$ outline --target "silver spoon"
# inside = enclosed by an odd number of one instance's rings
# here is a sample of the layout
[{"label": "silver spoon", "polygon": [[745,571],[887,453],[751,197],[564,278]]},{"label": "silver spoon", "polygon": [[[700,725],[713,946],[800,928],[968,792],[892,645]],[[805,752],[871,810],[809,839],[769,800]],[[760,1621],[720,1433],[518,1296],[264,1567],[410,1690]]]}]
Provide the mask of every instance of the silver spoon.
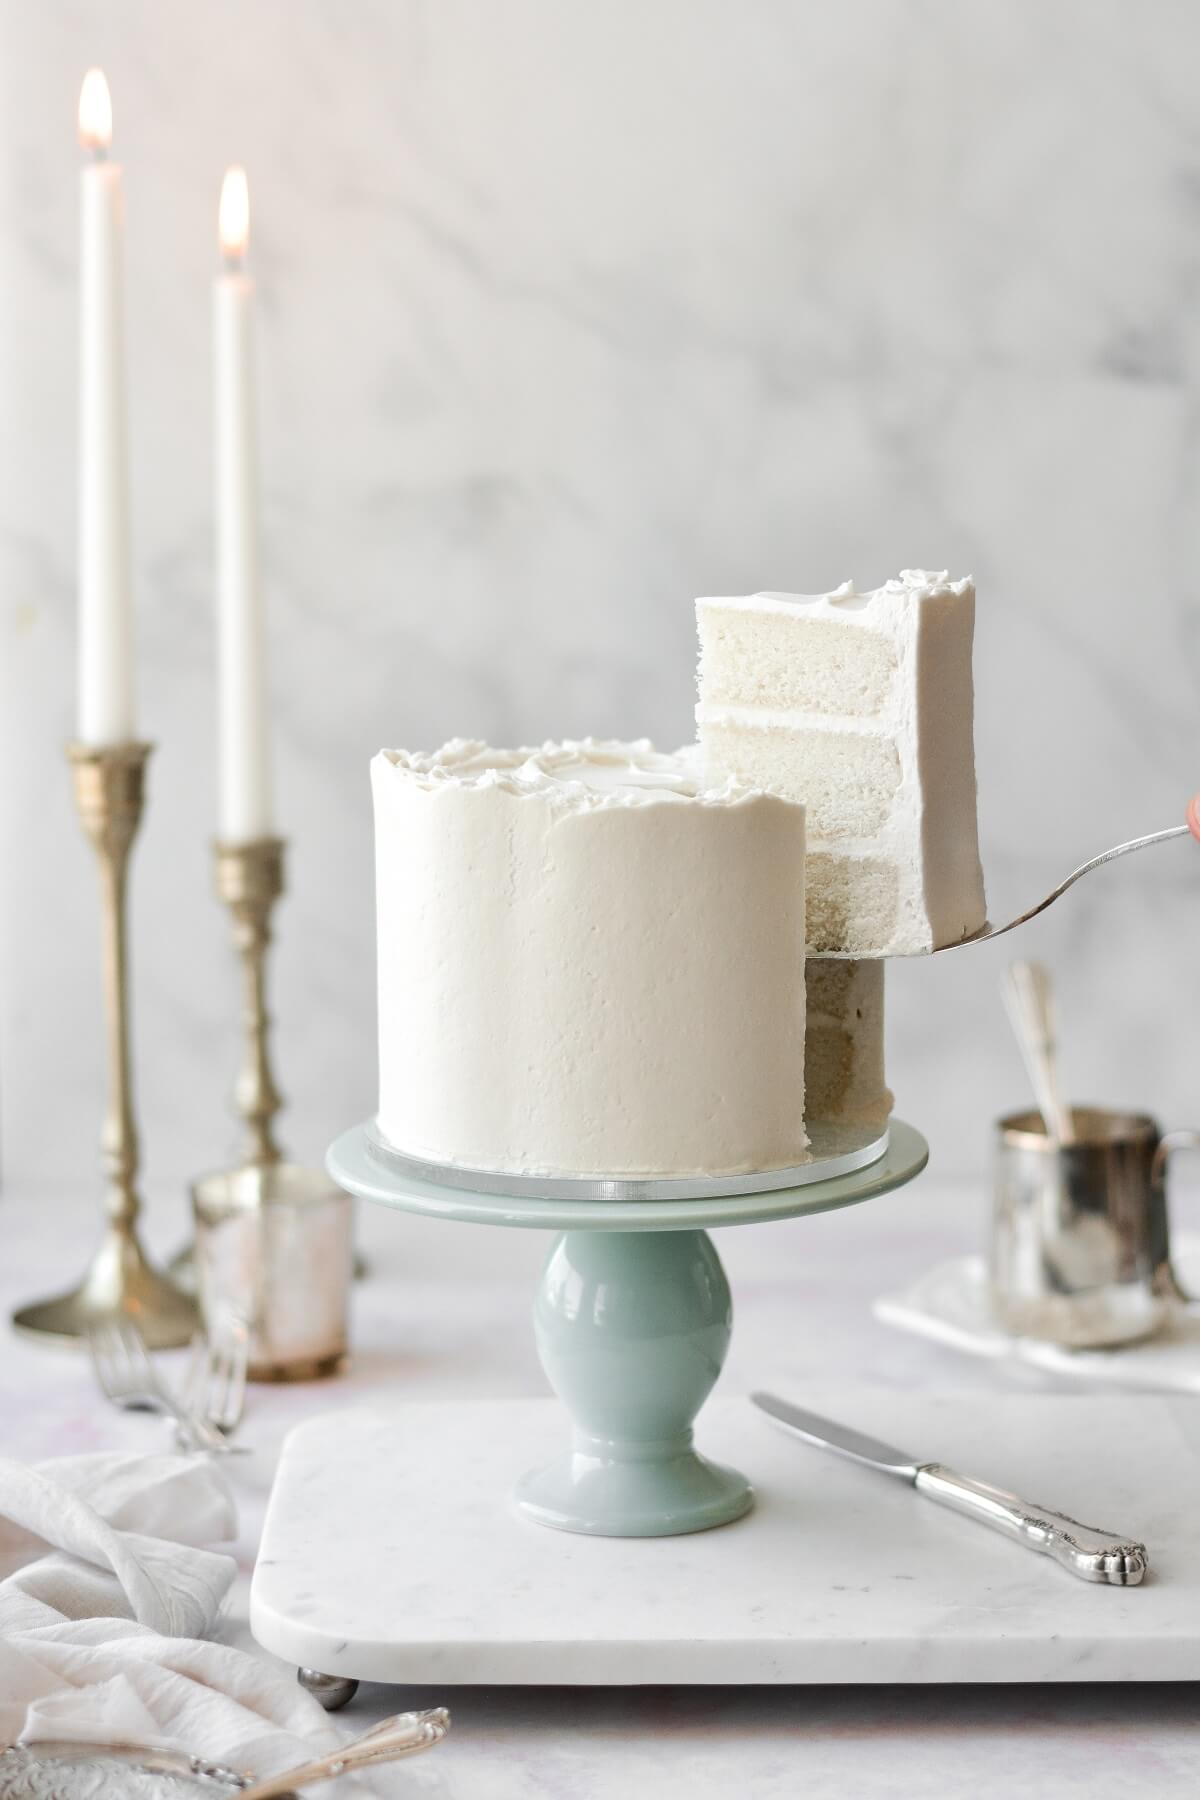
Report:
[{"label": "silver spoon", "polygon": [[1060,1145],[1074,1142],[1073,1116],[1063,1100],[1058,1080],[1052,985],[1048,971],[1039,963],[1018,961],[1011,964],[1002,986],[1004,1000],[1035,1095],[1048,1139]]},{"label": "silver spoon", "polygon": [[450,1714],[444,1707],[392,1716],[377,1725],[360,1737],[319,1758],[241,1789],[239,1800],[275,1800],[313,1782],[331,1779],[351,1771],[386,1763],[437,1746],[450,1729]]},{"label": "silver spoon", "polygon": [[1081,878],[1100,867],[1130,853],[1189,834],[1200,839],[1200,794],[1189,803],[1187,823],[1132,840],[1107,850],[1078,867],[1037,904],[1015,918],[999,926],[988,923],[969,936],[951,943],[935,947],[933,954],[985,941],[1006,933],[1028,922],[1044,911]]}]

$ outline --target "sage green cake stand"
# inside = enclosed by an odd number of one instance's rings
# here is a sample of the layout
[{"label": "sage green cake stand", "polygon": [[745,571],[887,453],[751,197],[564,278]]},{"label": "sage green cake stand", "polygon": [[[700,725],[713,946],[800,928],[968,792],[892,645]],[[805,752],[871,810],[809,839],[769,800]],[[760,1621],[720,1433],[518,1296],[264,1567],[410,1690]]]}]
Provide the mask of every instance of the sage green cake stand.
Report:
[{"label": "sage green cake stand", "polygon": [[802,1216],[874,1199],[911,1181],[928,1162],[928,1145],[915,1129],[894,1119],[886,1134],[813,1129],[812,1161],[798,1169],[730,1180],[638,1181],[516,1178],[415,1162],[382,1141],[372,1121],[344,1133],[327,1153],[328,1170],[338,1185],[359,1198],[442,1219],[556,1231],[534,1305],[535,1336],[545,1373],[572,1418],[573,1443],[566,1455],[520,1479],[514,1497],[522,1514],[557,1529],[606,1536],[661,1536],[702,1530],[740,1518],[753,1504],[753,1489],[742,1473],[707,1460],[693,1446],[693,1421],[721,1371],[732,1330],[730,1287],[707,1228]]}]

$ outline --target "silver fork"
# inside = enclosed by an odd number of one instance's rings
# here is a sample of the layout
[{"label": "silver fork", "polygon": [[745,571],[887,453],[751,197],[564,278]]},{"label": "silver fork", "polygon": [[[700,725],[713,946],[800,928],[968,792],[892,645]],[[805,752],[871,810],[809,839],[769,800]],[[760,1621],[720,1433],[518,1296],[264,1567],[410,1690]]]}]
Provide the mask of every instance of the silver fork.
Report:
[{"label": "silver fork", "polygon": [[89,1329],[88,1343],[96,1375],[103,1392],[116,1405],[125,1410],[147,1410],[170,1416],[189,1448],[225,1454],[231,1448],[219,1430],[204,1419],[191,1414],[166,1385],[155,1368],[140,1332],[130,1319],[100,1324]]},{"label": "silver fork", "polygon": [[183,1390],[183,1403],[190,1414],[204,1419],[228,1439],[238,1427],[243,1417],[249,1353],[249,1335],[245,1323],[232,1317],[209,1338],[199,1334],[193,1341],[191,1361]]}]

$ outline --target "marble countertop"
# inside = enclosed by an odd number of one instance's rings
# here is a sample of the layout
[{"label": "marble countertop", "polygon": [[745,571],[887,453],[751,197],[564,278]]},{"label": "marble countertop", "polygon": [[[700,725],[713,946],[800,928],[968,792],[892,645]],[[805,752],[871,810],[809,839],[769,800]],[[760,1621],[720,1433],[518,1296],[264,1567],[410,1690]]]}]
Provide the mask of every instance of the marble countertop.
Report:
[{"label": "marble countertop", "polygon": [[[449,1701],[455,1716],[455,1737],[438,1756],[392,1777],[397,1795],[433,1783],[439,1792],[498,1800],[624,1800],[639,1794],[707,1800],[738,1789],[758,1800],[972,1793],[979,1800],[1013,1793],[1192,1796],[1200,1776],[1200,1730],[1192,1685],[1079,1686],[586,1690],[398,1690],[365,1686],[343,1723],[364,1723],[410,1701]],[[248,1582],[279,1444],[290,1425],[348,1399],[520,1396],[545,1391],[528,1326],[528,1305],[546,1240],[542,1234],[445,1224],[364,1210],[359,1229],[371,1272],[355,1291],[353,1368],[337,1382],[252,1390],[243,1434],[256,1453],[231,1465],[240,1504],[242,1573],[224,1629],[229,1640],[252,1648],[246,1620]],[[982,1228],[982,1197],[929,1176],[899,1194],[848,1212],[719,1233],[738,1318],[721,1391],[737,1394],[768,1371],[796,1391],[829,1385],[1011,1393],[1018,1384],[1044,1391],[1062,1384],[1030,1370],[1017,1374],[888,1330],[869,1316],[873,1296],[902,1286],[939,1258],[976,1247]],[[8,1336],[0,1360],[0,1453],[25,1458],[160,1442],[157,1423],[102,1408],[82,1360]],[[77,1195],[25,1187],[0,1199],[0,1300],[4,1313],[79,1273],[59,1260],[63,1244],[78,1248],[91,1228],[91,1202]],[[164,1200],[148,1234],[159,1250],[173,1246],[172,1205]]]}]

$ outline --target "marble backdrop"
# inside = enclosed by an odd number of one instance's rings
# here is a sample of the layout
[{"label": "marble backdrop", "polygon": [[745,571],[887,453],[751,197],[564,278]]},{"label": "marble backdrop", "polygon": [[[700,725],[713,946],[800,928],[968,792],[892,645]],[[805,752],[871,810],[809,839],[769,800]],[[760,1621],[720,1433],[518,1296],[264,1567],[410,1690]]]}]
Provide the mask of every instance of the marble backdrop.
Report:
[{"label": "marble backdrop", "polygon": [[[208,296],[220,171],[232,159],[249,168],[261,306],[261,403],[275,736],[281,823],[294,841],[275,980],[288,1145],[307,1157],[373,1104],[374,1046],[369,757],[381,743],[429,746],[458,731],[512,741],[583,732],[691,736],[694,594],[876,582],[903,565],[973,570],[979,583],[977,731],[982,839],[994,917],[1022,908],[1086,854],[1178,819],[1200,776],[1200,140],[1195,90],[1200,14],[1183,0],[853,0],[832,7],[793,0],[205,0],[61,0],[40,8],[3,0],[0,605],[3,665],[3,1128],[7,1172],[93,1180],[102,1080],[94,886],[60,751],[73,723],[77,85],[90,61],[108,69],[127,184],[130,366],[142,721],[159,746],[134,880],[136,1035],[148,1189],[164,1196],[229,1152],[237,1017],[225,918],[209,893],[215,778]],[[1056,969],[1072,1090],[1200,1123],[1200,851],[1180,843],[1107,871],[1020,940]],[[1014,939],[890,971],[890,1066],[901,1110],[929,1133],[942,1171],[982,1170],[991,1118],[1027,1091],[996,993]]]}]

